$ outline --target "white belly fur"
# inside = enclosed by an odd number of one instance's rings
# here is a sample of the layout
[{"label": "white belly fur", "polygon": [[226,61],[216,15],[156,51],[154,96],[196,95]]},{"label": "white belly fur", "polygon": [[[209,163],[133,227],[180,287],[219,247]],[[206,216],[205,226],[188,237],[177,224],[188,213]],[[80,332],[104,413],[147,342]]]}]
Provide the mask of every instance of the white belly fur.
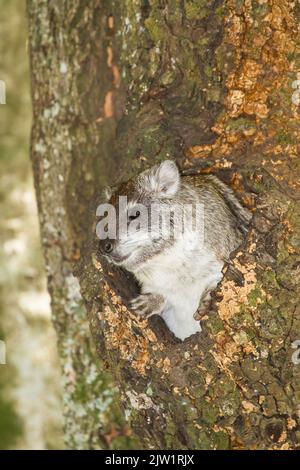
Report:
[{"label": "white belly fur", "polygon": [[213,289],[222,278],[222,271],[223,264],[212,251],[208,251],[206,247],[198,248],[196,239],[191,243],[187,243],[185,239],[177,242],[174,246],[153,258],[144,264],[143,268],[135,273],[137,278],[141,284],[143,293],[161,294],[166,299],[166,307],[163,312],[162,316],[170,330],[174,333],[175,336],[182,340],[197,332],[201,331],[200,322],[194,319],[194,315],[198,308],[202,296],[207,289]]}]

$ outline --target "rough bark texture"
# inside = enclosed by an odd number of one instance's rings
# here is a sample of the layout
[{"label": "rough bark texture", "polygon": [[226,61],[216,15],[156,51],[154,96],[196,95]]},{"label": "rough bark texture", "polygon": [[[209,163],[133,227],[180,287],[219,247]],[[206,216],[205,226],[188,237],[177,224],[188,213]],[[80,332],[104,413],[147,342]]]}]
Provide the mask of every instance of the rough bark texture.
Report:
[{"label": "rough bark texture", "polygon": [[[185,0],[64,1],[28,0],[34,119],[32,139],[32,155],[49,284],[65,382],[67,442],[70,447],[124,447],[127,433],[118,405],[119,397],[126,418],[140,441],[132,444],[148,448],[251,449],[294,449],[299,447],[300,399],[299,361],[293,343],[300,338],[299,290],[300,226],[298,136],[299,108],[291,99],[300,75],[299,2],[283,0]],[[253,226],[244,247],[235,254],[215,295],[213,307],[202,322],[203,331],[183,342],[173,339],[160,320],[140,321],[126,309],[127,301],[138,289],[129,275],[100,265],[95,242],[95,210],[102,185],[121,177],[125,179],[153,163],[168,157],[174,158],[185,172],[214,172],[233,187],[244,203],[253,210]],[[100,360],[95,356],[86,322],[87,314]],[[120,396],[111,386],[113,381],[120,391]]]}]

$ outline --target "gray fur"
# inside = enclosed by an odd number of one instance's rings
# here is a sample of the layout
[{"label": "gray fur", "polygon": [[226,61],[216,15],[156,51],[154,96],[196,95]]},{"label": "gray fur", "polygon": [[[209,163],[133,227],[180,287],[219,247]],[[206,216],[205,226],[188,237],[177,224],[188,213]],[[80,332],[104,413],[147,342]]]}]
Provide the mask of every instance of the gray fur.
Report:
[{"label": "gray fur", "polygon": [[[170,217],[170,209],[187,205],[200,204],[204,209],[204,246],[197,245],[198,236],[194,237],[191,244],[189,231],[179,241],[175,238],[159,236],[157,240],[149,239],[149,226],[142,227],[125,242],[118,240],[114,241],[113,251],[107,256],[110,261],[122,266],[135,275],[142,287],[142,296],[133,301],[132,308],[148,317],[152,314],[161,314],[171,330],[178,337],[182,339],[200,330],[200,325],[193,318],[198,306],[202,313],[209,300],[211,290],[215,288],[222,276],[222,267],[231,254],[242,242],[251,220],[251,213],[240,204],[233,191],[214,175],[202,175],[181,177],[174,162],[168,160],[141,173],[138,177],[123,184],[116,190],[109,201],[117,207],[117,200],[120,195],[126,195],[128,200],[128,211],[135,210],[135,205],[142,204],[149,208],[158,203],[164,218]],[[176,221],[172,219],[172,224],[176,228]],[[153,299],[147,307],[147,300]]]}]

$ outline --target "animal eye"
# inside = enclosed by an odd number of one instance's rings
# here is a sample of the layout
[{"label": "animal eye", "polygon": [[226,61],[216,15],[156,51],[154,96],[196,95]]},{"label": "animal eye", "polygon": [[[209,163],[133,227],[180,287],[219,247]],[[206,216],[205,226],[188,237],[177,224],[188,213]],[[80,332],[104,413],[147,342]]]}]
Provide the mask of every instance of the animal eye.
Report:
[{"label": "animal eye", "polygon": [[130,221],[137,219],[140,215],[140,211],[135,211],[137,212],[133,215],[129,215],[128,218]]}]

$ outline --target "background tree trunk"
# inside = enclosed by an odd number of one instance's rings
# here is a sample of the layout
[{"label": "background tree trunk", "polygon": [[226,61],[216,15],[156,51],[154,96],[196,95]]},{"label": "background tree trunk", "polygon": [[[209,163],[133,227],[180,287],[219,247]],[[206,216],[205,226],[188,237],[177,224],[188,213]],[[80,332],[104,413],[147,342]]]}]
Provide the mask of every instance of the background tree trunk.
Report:
[{"label": "background tree trunk", "polygon": [[[299,444],[300,398],[299,361],[292,344],[300,338],[299,275],[300,223],[298,137],[299,113],[297,89],[300,77],[299,32],[299,2],[284,0],[185,0],[125,0],[121,2],[93,0],[28,0],[29,33],[34,119],[31,148],[48,278],[65,386],[67,441],[68,447],[83,448],[142,446],[148,448],[215,449],[296,448]],[[141,321],[127,310],[127,301],[138,289],[131,277],[117,270],[110,271],[99,263],[95,240],[95,212],[102,186],[121,177],[126,179],[154,162],[173,157],[185,172],[214,172],[233,187],[244,203],[254,211],[253,226],[244,247],[235,254],[216,293],[212,309],[202,321],[203,331],[183,342],[173,339],[160,319]],[[122,415],[127,418],[139,441],[131,439]],[[96,358],[86,321],[87,314],[98,353]]]}]

